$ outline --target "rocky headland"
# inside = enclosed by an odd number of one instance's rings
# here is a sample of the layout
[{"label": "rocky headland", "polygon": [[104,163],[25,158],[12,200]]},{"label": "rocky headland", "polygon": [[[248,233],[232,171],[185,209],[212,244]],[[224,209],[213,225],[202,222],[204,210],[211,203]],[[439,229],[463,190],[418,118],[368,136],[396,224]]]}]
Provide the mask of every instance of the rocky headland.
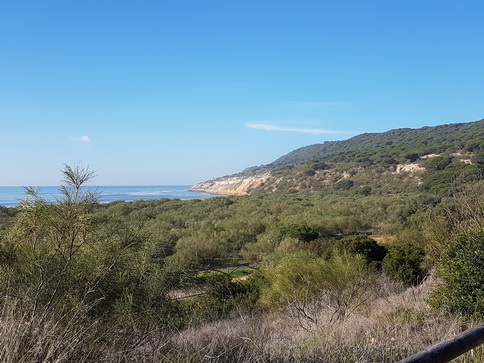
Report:
[{"label": "rocky headland", "polygon": [[264,173],[251,176],[234,175],[211,179],[211,180],[199,183],[193,186],[190,190],[220,195],[247,195],[253,189],[263,185],[270,177],[270,173]]}]

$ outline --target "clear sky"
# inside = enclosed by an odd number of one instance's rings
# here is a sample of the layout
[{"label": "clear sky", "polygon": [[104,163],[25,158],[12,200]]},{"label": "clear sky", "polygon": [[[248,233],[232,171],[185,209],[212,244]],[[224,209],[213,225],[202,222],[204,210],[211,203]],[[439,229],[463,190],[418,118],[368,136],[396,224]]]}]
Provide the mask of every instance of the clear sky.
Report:
[{"label": "clear sky", "polygon": [[403,1],[287,0],[164,0],[56,0],[0,0],[0,185],[59,185],[62,165],[81,163],[97,171],[96,185],[136,185],[189,184],[241,171],[244,167],[266,164],[299,147],[331,140],[340,140],[365,132],[380,132],[395,128],[431,126],[439,124],[474,121],[484,118],[484,1],[412,0]]}]

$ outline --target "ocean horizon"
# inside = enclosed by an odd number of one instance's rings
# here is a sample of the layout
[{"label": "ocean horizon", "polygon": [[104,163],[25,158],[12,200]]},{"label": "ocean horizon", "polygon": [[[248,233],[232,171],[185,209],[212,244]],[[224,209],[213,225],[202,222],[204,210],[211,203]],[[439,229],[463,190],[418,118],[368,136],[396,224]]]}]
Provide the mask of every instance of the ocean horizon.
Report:
[{"label": "ocean horizon", "polygon": [[[108,203],[116,201],[125,201],[150,200],[166,198],[171,199],[204,199],[216,196],[207,193],[192,191],[188,190],[192,185],[169,185],[147,186],[86,186],[85,189],[95,191],[100,193],[100,203]],[[14,207],[19,206],[19,200],[27,198],[25,191],[25,187],[19,186],[0,186],[0,206],[7,207]],[[37,190],[41,196],[50,202],[56,201],[61,195],[59,186],[38,186],[33,188]]]}]

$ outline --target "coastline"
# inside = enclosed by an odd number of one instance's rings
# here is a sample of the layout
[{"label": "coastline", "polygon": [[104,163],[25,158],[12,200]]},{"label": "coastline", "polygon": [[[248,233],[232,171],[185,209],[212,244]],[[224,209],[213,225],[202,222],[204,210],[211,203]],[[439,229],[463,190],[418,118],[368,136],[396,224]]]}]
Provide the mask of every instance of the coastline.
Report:
[{"label": "coastline", "polygon": [[250,194],[250,191],[264,184],[271,176],[269,173],[249,176],[239,176],[235,175],[222,177],[199,183],[191,187],[190,190],[215,195],[228,195],[241,196]]},{"label": "coastline", "polygon": [[[127,202],[141,200],[172,199],[188,200],[191,199],[204,199],[216,196],[216,194],[190,190],[190,185],[160,185],[158,186],[88,186],[86,190],[93,190],[101,193],[100,200],[102,204],[118,201],[123,201]],[[25,188],[20,186],[0,186],[0,206],[5,207],[19,207],[19,200],[26,199]],[[35,188],[46,201],[51,202],[55,202],[61,195],[58,186],[41,186]]]}]

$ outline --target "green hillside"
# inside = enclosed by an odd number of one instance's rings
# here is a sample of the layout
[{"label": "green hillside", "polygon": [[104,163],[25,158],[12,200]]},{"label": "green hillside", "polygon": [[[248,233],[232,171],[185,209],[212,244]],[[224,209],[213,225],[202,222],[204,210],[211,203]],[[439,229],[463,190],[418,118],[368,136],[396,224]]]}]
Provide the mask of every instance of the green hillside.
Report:
[{"label": "green hillside", "polygon": [[453,185],[480,179],[484,170],[484,119],[476,122],[451,124],[415,129],[408,128],[392,130],[382,133],[365,133],[346,140],[306,146],[293,151],[269,164],[244,170],[239,176],[264,174],[270,174],[269,178],[256,188],[250,189],[250,193],[311,191],[322,191],[326,193],[363,193],[392,194],[409,191],[420,191],[438,193]]},{"label": "green hillside", "polygon": [[287,154],[265,167],[270,168],[315,162],[315,161],[336,162],[383,163],[395,163],[409,161],[414,161],[419,157],[431,154],[480,151],[484,146],[484,120],[468,123],[460,123],[413,129],[408,128],[391,130],[383,133],[365,133],[343,141],[336,141],[302,147]]}]

